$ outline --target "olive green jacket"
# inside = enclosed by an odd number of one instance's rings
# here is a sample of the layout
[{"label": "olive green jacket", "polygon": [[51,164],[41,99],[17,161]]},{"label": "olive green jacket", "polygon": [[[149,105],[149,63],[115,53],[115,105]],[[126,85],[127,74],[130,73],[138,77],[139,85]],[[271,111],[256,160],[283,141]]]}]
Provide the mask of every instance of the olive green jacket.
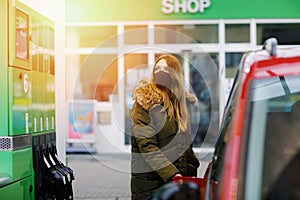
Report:
[{"label": "olive green jacket", "polygon": [[131,111],[132,129],[131,143],[132,149],[131,174],[131,191],[133,200],[141,200],[145,197],[149,196],[161,186],[171,180],[174,175],[178,173],[187,176],[197,176],[197,169],[199,166],[199,162],[192,149],[192,142],[191,135],[188,131],[183,133],[177,133],[178,129],[177,122],[173,119],[167,118],[165,112],[162,112],[162,107],[163,103],[159,96],[145,86],[135,92],[139,92],[142,97],[137,99]]}]

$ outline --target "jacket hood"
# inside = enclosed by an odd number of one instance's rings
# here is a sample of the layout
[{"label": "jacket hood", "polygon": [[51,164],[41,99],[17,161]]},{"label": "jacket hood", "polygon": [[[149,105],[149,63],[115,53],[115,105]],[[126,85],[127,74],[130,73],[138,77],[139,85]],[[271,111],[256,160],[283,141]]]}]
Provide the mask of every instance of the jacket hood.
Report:
[{"label": "jacket hood", "polygon": [[152,85],[155,83],[145,82],[147,81],[142,81],[140,85],[134,90],[133,95],[134,100],[146,110],[148,111],[150,108],[156,104],[161,104],[163,103],[163,99],[162,94],[160,94],[157,90],[153,89],[156,88]]},{"label": "jacket hood", "polygon": [[[146,110],[149,111],[149,109],[153,106],[157,104],[163,104],[163,97],[161,93],[159,92],[158,91],[154,85],[153,86],[154,83],[149,82],[145,81],[141,81],[140,85],[134,90],[133,95],[134,100]],[[193,104],[193,105],[197,104],[198,100],[196,96],[192,93],[188,91],[185,91],[185,95],[187,103],[189,104]]]}]

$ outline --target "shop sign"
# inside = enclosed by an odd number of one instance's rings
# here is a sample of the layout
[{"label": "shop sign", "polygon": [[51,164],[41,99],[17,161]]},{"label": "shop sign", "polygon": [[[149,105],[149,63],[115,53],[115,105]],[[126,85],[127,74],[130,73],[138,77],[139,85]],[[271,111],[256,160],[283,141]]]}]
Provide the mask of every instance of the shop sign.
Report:
[{"label": "shop sign", "polygon": [[210,7],[211,3],[210,0],[162,0],[162,6],[161,11],[166,14],[177,13],[204,13],[205,9],[206,8]]}]

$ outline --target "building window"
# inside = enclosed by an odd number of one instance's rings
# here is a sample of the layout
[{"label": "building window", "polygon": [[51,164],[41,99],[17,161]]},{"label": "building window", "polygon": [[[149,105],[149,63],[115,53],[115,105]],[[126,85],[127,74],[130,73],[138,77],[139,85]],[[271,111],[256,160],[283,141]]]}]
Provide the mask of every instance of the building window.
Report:
[{"label": "building window", "polygon": [[133,98],[132,97],[132,93],[134,89],[137,85],[139,81],[140,80],[144,78],[147,79],[149,78],[151,74],[151,70],[148,66],[148,55],[146,54],[126,54],[124,59],[125,61],[124,72],[125,70],[125,76],[124,80],[125,84],[125,116],[125,136],[124,141],[125,139],[125,145],[130,145],[131,127],[130,115],[129,113],[131,109],[134,102]]},{"label": "building window", "polygon": [[128,45],[129,44],[147,44],[148,42],[148,30],[147,25],[138,25],[134,26],[125,26],[124,29],[124,43]]},{"label": "building window", "polygon": [[228,52],[225,54],[226,58],[226,75],[225,73],[226,78],[234,78],[239,66],[241,59],[243,55],[243,53],[239,52]]},{"label": "building window", "polygon": [[257,43],[258,45],[262,45],[265,41],[267,39],[271,37],[273,37],[277,38],[279,45],[299,45],[300,43],[300,39],[299,35],[300,29],[300,24],[294,24],[290,23],[292,24],[258,24],[257,27]]},{"label": "building window", "polygon": [[69,48],[75,48],[82,47],[80,48],[95,47],[117,47],[117,41],[114,36],[117,36],[117,26],[85,26],[81,27],[67,27],[66,30],[66,47]]},{"label": "building window", "polygon": [[117,55],[109,54],[111,55],[80,55],[80,70],[79,77],[76,78],[81,83],[75,87],[82,87],[74,90],[76,91],[82,91],[82,99],[95,99],[99,101],[109,101],[112,94],[117,93],[116,89],[118,80],[118,64]]},{"label": "building window", "polygon": [[218,53],[211,53],[207,54],[203,53],[191,53],[189,56],[189,74],[190,80],[189,80],[193,90],[199,101],[199,111],[190,113],[195,115],[191,118],[192,126],[192,134],[194,137],[194,147],[200,147],[203,143],[206,137],[206,144],[213,144],[217,137],[216,133],[219,127],[218,128],[219,116],[218,118],[219,108],[215,105],[219,105],[219,85],[218,72],[219,74],[218,66],[219,60]]},{"label": "building window", "polygon": [[216,24],[204,25],[184,24],[186,25],[155,25],[155,43],[158,44],[170,44],[191,43],[218,43],[218,25]]},{"label": "building window", "polygon": [[226,43],[249,43],[250,41],[250,28],[249,24],[226,24],[225,27],[225,39]]}]

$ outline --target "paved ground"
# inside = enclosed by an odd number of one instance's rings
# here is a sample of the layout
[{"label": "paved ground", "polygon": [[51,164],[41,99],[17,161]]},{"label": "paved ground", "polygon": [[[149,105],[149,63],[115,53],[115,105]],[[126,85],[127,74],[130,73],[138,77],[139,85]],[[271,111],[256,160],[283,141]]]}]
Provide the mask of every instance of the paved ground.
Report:
[{"label": "paved ground", "polygon": [[[67,154],[69,167],[74,170],[75,174],[75,180],[73,183],[74,199],[77,200],[130,200],[130,154],[107,154],[103,155],[93,154]],[[203,169],[207,166],[207,157],[202,156],[203,152],[198,154],[201,163],[201,167],[199,170],[199,177],[203,173]]]},{"label": "paved ground", "polygon": [[88,200],[117,200],[126,200],[130,199],[130,154],[108,154],[104,155],[76,154],[67,154],[69,166],[75,171],[75,180],[73,183],[74,199]]}]

